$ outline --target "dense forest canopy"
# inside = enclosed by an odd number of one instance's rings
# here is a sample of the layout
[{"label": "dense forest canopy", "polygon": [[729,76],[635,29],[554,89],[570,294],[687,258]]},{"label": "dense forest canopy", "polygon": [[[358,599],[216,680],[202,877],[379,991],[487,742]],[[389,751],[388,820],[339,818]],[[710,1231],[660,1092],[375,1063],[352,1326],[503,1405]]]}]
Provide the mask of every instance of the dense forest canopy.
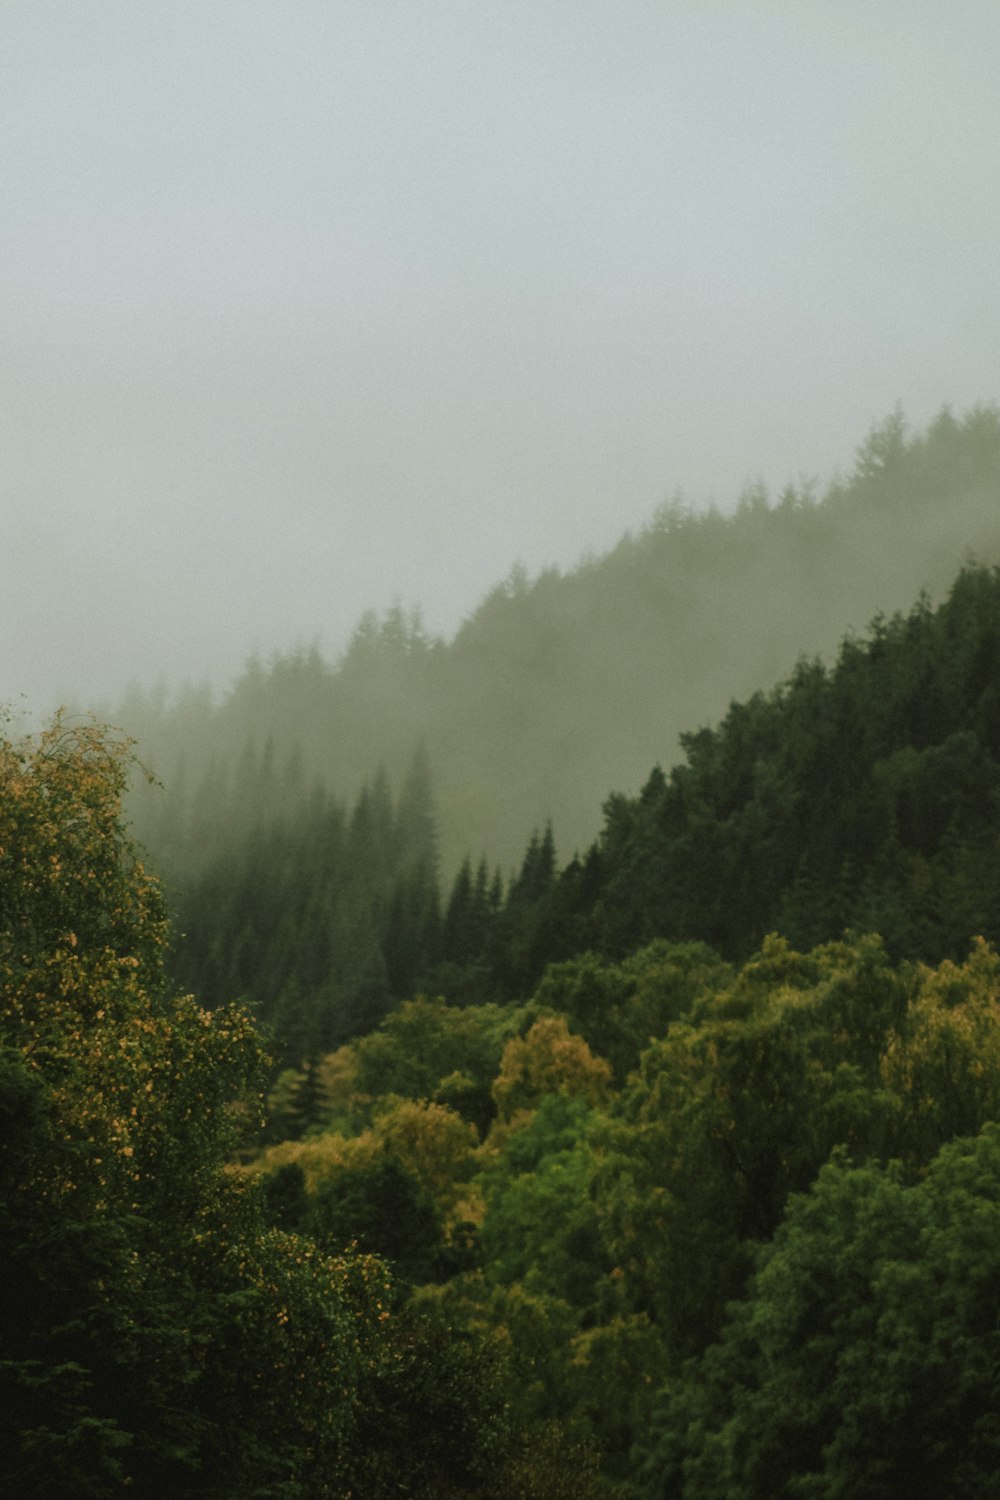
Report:
[{"label": "dense forest canopy", "polygon": [[550,967],[526,1001],[456,1005],[441,999],[404,1000],[372,1032],[275,1079],[256,1135],[264,1058],[245,1013],[177,997],[161,967],[165,933],[157,888],[137,861],[121,827],[122,747],[101,732],[55,727],[34,745],[3,744],[0,848],[2,1031],[3,1400],[13,1437],[0,1458],[5,1495],[164,1493],[224,1500],[406,1495],[453,1500],[629,1500],[806,1493],[879,1497],[992,1495],[1000,1479],[995,1413],[1000,1174],[1000,959],[981,939],[957,963],[894,962],[879,937],[851,935],[804,952],[772,935],[742,963],[727,963],[703,943],[657,942],[619,960],[586,953]]}]

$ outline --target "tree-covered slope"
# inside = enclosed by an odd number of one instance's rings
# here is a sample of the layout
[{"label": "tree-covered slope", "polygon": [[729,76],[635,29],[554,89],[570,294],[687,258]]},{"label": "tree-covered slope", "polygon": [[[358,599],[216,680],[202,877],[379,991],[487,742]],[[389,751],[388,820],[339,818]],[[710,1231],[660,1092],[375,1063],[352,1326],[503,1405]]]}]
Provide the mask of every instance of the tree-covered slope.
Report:
[{"label": "tree-covered slope", "polygon": [[[191,1500],[391,1500],[447,1500],[587,1497],[585,1474],[548,1480],[508,1407],[500,1342],[423,1317],[409,1302],[405,1280],[424,1267],[403,1236],[422,1217],[427,1240],[438,1226],[434,1203],[396,1160],[374,1164],[368,1185],[382,1191],[365,1238],[393,1251],[394,1269],[359,1247],[358,1209],[372,1208],[363,1192],[336,1203],[303,1235],[275,1222],[274,1201],[236,1171],[232,1155],[259,1123],[267,1058],[248,1016],[238,1007],[203,1008],[171,987],[163,967],[166,931],[158,885],[138,860],[121,816],[128,746],[99,727],[56,723],[36,739],[15,742],[0,733],[0,1412],[0,1492],[11,1500],[107,1500],[123,1494]],[[400,1226],[391,1248],[382,1243],[386,1222]]]},{"label": "tree-covered slope", "polygon": [[[587,860],[566,870],[551,909],[571,934],[604,951],[622,953],[655,936],[696,937],[740,957],[774,929],[805,945],[827,940],[849,926],[882,932],[893,953],[932,961],[960,955],[973,935],[1000,937],[1000,569],[968,567],[936,610],[923,600],[907,614],[876,620],[867,638],[846,640],[832,669],[805,659],[782,686],[732,706],[720,726],[681,736],[685,758],[666,775],[656,770],[637,799],[614,795],[605,806],[605,828]],[[589,889],[574,896],[586,868]]]},{"label": "tree-covered slope", "polygon": [[880,932],[893,956],[934,962],[962,956],[975,936],[1000,938],[1000,569],[968,566],[936,609],[922,599],[906,614],[877,619],[867,637],[847,639],[832,667],[803,658],[786,683],[732,706],[718,727],[682,735],[683,758],[667,774],[655,767],[638,797],[610,796],[601,833],[587,852],[559,869],[551,829],[533,836],[511,881],[465,860],[445,893],[438,888],[432,801],[422,760],[415,763],[396,803],[384,778],[364,790],[350,815],[319,792],[297,812],[224,844],[201,872],[178,882],[176,974],[185,985],[221,1000],[244,995],[292,1062],[365,1031],[413,992],[440,994],[460,1003],[512,1000],[530,995],[546,965],[591,950],[616,959],[657,938],[708,942],[728,959],[742,959],[773,930],[806,947],[837,938],[846,928]]},{"label": "tree-covered slope", "polygon": [[[0,1481],[12,1497],[176,1494],[218,1500],[764,1500],[772,1495],[992,1497],[1000,1478],[995,1420],[997,1289],[1000,1286],[1000,960],[988,943],[974,942],[958,963],[894,962],[877,936],[853,935],[807,951],[771,935],[742,964],[728,964],[703,943],[658,941],[620,961],[585,954],[549,968],[524,1004],[457,1005],[429,999],[406,1001],[369,1033],[298,1070],[286,1070],[269,1095],[268,1138],[255,1146],[249,1136],[265,1061],[248,1019],[238,1008],[204,1009],[173,991],[162,966],[165,930],[156,882],[141,868],[120,819],[126,748],[98,729],[57,726],[33,742],[0,744],[0,1390],[9,1440],[0,1454]],[[519,899],[541,902],[559,885],[543,840],[534,840]],[[951,602],[928,619],[946,636],[950,609],[969,577],[986,598],[996,573],[964,574]]]},{"label": "tree-covered slope", "polygon": [[[273,798],[293,799],[319,777],[334,796],[352,801],[381,764],[398,786],[419,743],[426,749],[438,799],[443,867],[452,874],[467,851],[513,867],[533,829],[551,819],[560,850],[583,848],[597,833],[600,805],[609,788],[638,789],[654,762],[671,763],[680,733],[721,718],[730,702],[773,685],[801,654],[831,656],[849,629],[862,630],[875,614],[909,607],[922,589],[938,599],[969,555],[988,563],[1000,559],[1000,413],[978,408],[959,421],[945,411],[926,432],[909,437],[896,416],[863,443],[850,474],[818,499],[808,485],[786,491],[773,504],[760,490],[747,493],[731,516],[666,506],[645,531],[563,576],[551,569],[532,580],[516,570],[487,597],[449,643],[428,639],[417,620],[397,609],[364,619],[342,659],[331,665],[314,650],[251,666],[220,704],[193,690],[171,706],[160,696],[134,693],[117,714],[167,787],[134,803],[140,838],[175,866],[195,864],[220,827],[256,821]],[[271,771],[269,796],[250,791],[248,764]]]}]

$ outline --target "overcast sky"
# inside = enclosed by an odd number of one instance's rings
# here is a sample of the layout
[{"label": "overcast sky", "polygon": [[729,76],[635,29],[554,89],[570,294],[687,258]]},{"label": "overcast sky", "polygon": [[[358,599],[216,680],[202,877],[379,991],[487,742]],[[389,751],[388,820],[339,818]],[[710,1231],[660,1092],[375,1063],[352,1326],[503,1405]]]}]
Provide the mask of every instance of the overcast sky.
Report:
[{"label": "overcast sky", "polygon": [[985,0],[286,0],[4,0],[0,7],[0,387],[0,700],[117,697],[129,679],[208,677],[224,688],[248,655],[315,640],[334,655],[366,607],[421,604],[429,628],[448,634],[518,559],[531,571],[609,547],[678,490],[693,504],[731,505],[747,482],[830,476],[897,401],[918,426],[947,401],[958,411],[1000,395],[1000,3]]}]

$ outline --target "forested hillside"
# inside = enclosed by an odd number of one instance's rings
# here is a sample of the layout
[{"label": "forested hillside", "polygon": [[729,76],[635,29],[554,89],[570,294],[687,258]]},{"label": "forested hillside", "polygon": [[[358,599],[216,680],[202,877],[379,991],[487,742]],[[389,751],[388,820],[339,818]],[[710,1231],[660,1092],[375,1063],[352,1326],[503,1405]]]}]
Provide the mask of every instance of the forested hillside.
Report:
[{"label": "forested hillside", "polygon": [[463,1003],[523,999],[538,982],[546,964],[589,950],[616,959],[657,938],[707,941],[728,959],[743,959],[773,930],[804,948],[839,937],[846,928],[880,932],[893,957],[935,962],[962,957],[973,934],[1000,941],[1000,569],[969,566],[936,609],[923,599],[906,614],[876,621],[867,637],[846,640],[833,666],[803,659],[786,683],[732,706],[719,726],[681,736],[683,758],[667,772],[655,767],[637,798],[614,794],[605,804],[603,830],[589,849],[560,869],[550,829],[533,836],[511,881],[467,860],[441,895],[436,872],[433,804],[424,762],[418,757],[395,804],[384,778],[364,790],[350,814],[318,792],[300,808],[223,846],[199,876],[178,884],[175,971],[180,983],[221,1001],[245,996],[289,1060],[300,1060],[370,1028],[399,1001],[421,990]]},{"label": "forested hillside", "polygon": [[369,1034],[279,1076],[263,1099],[266,1059],[245,1013],[176,996],[161,967],[166,935],[158,890],[127,841],[119,810],[127,748],[102,731],[56,725],[33,744],[0,742],[0,1198],[5,1496],[111,1496],[127,1492],[234,1500],[391,1500],[766,1500],[775,1494],[942,1500],[996,1494],[1000,1475],[995,1422],[997,1289],[1000,1282],[1000,959],[981,939],[956,963],[894,962],[879,937],[853,935],[803,951],[771,935],[743,963],[729,964],[704,943],[659,941],[616,961],[585,953],[550,967],[523,1001],[457,1005],[436,998],[403,1001]]},{"label": "forested hillside", "polygon": [[[357,1245],[367,1234],[303,1236],[278,1223],[270,1201],[234,1169],[233,1154],[259,1130],[268,1060],[248,1015],[237,1006],[206,1009],[172,989],[162,968],[166,934],[160,891],[128,839],[121,810],[129,746],[105,730],[57,722],[34,741],[0,740],[0,1397],[6,1439],[0,1449],[0,1491],[11,1500],[91,1500],[124,1494],[229,1500],[341,1500],[402,1494],[448,1500],[486,1492],[507,1498],[568,1496],[512,1419],[504,1387],[505,1352],[494,1341],[444,1325],[407,1306],[413,1258],[399,1257],[398,1272]],[[415,1221],[403,1196],[393,1209],[405,1237]]]},{"label": "forested hillside", "polygon": [[[449,646],[427,643],[398,617],[366,627],[336,670],[308,657],[252,672],[224,705],[136,712],[180,757],[167,786],[132,799],[166,882],[146,869],[126,827],[129,744],[113,731],[58,722],[34,740],[0,739],[0,1399],[10,1436],[0,1455],[0,1489],[15,1498],[165,1494],[218,1500],[757,1500],[958,1500],[999,1494],[1000,1245],[1000,563],[961,561],[965,545],[989,558],[1000,513],[1000,417],[978,412],[908,442],[893,422],[866,443],[853,479],[818,502],[747,505],[731,520],[674,516],[597,564],[495,595]],[[783,568],[809,577],[818,639],[806,629],[766,684],[704,711],[647,753],[633,793],[602,787],[579,853],[561,861],[548,811],[515,836],[579,707],[550,664],[593,646],[575,686],[618,679],[620,712],[656,738],[667,698],[722,691],[723,667],[755,676],[785,638]],[[874,588],[879,535],[885,586],[867,628],[847,635],[834,622],[835,577],[823,547]],[[503,807],[502,867],[458,846],[442,858],[447,818],[486,842]],[[593,768],[611,747],[615,714],[594,703]],[[506,763],[492,780],[472,749],[495,732]],[[449,761],[440,703],[446,681],[457,749]],[[373,736],[348,756],[347,708]],[[631,632],[656,618],[659,645],[642,655]],[[602,637],[618,610],[629,655]],[[510,801],[533,752],[544,771]]]},{"label": "forested hillside", "polygon": [[960,956],[972,932],[1000,938],[1000,849],[996,833],[1000,802],[1000,570],[968,567],[936,610],[924,599],[907,614],[876,619],[867,638],[846,640],[832,669],[805,659],[778,688],[733,705],[718,728],[682,735],[683,759],[665,775],[656,769],[637,799],[614,796],[606,803],[604,831],[584,862],[567,871],[553,910],[570,928],[551,941],[577,947],[581,939],[607,953],[623,953],[654,936],[704,939],[729,956],[743,956],[773,929],[806,946],[834,937],[846,927],[879,931],[894,955],[931,961]]},{"label": "forested hillside", "polygon": [[177,699],[135,691],[113,716],[140,741],[140,753],[166,785],[166,792],[138,795],[131,804],[138,835],[170,874],[196,866],[226,836],[295,801],[319,779],[327,793],[350,805],[381,768],[399,788],[420,745],[426,756],[438,803],[442,865],[449,880],[466,854],[513,869],[531,833],[551,821],[558,847],[567,857],[594,839],[608,790],[638,791],[656,761],[668,766],[676,758],[679,735],[720,719],[733,699],[741,700],[785,677],[799,656],[831,658],[849,630],[864,630],[874,615],[908,608],[923,589],[938,600],[968,556],[988,563],[1000,560],[1000,414],[988,407],[957,420],[945,411],[927,431],[910,436],[895,416],[863,442],[849,475],[820,496],[806,483],[771,499],[760,489],[748,491],[730,516],[666,505],[645,531],[563,576],[551,569],[532,580],[515,568],[447,643],[428,638],[417,620],[398,609],[364,618],[340,661],[326,663],[314,649],[251,665],[220,703],[192,688]]}]

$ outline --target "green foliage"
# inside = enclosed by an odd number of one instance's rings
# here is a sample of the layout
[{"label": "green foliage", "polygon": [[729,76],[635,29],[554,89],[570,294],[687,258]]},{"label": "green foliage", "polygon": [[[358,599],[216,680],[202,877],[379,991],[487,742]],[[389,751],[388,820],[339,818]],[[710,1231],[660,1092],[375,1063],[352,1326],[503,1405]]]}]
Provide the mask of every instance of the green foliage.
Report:
[{"label": "green foliage", "polygon": [[[885,1182],[903,1205],[935,1175],[934,1157],[957,1133],[976,1133],[997,1114],[1000,1098],[1000,959],[980,942],[963,964],[894,965],[878,937],[851,936],[804,953],[774,935],[738,969],[729,968],[702,945],[658,943],[623,962],[603,962],[592,954],[551,969],[531,1006],[509,1014],[414,1001],[337,1057],[337,1069],[353,1090],[363,1073],[372,1092],[360,1134],[319,1133],[269,1149],[261,1159],[275,1211],[300,1209],[303,1187],[321,1239],[320,1215],[329,1212],[337,1246],[351,1234],[398,1260],[413,1281],[412,1308],[447,1341],[456,1331],[505,1354],[493,1372],[516,1437],[486,1494],[546,1493],[557,1477],[529,1461],[539,1442],[558,1442],[584,1492],[607,1497],[653,1493],[765,1495],[813,1464],[836,1424],[840,1360],[845,1391],[870,1352],[852,1353],[848,1341],[870,1325],[867,1267],[902,1244],[915,1264],[919,1234],[907,1212],[855,1216],[857,1245],[831,1249],[833,1270],[811,1269],[812,1243],[793,1262],[779,1252],[831,1157],[857,1183]],[[770,1344],[753,1366],[746,1327],[732,1307],[753,1305],[766,1284],[769,1298],[752,1338],[793,1312],[785,1290],[803,1265],[803,1297],[826,1299],[831,1275],[845,1278],[843,1298],[817,1335],[824,1372],[810,1386],[795,1362],[812,1336],[811,1312],[788,1324],[788,1375],[779,1377]],[[429,1095],[442,1068],[473,1057],[492,1071],[499,1114],[477,1149],[469,1123]],[[660,1028],[621,1089],[566,1017],[634,1045],[648,1017]],[[938,1429],[939,1464],[951,1464],[965,1439],[965,1406],[954,1414],[955,1436]],[[939,1301],[930,1338],[947,1366],[955,1322]],[[892,1448],[881,1497],[912,1481],[905,1459]],[[866,1477],[844,1461],[850,1480],[816,1494],[868,1494]],[[949,1234],[972,1234],[958,1195]],[[412,1087],[418,1098],[379,1094],[380,1080]],[[990,1492],[973,1464],[970,1493]],[[439,1218],[421,1219],[432,1196]]]},{"label": "green foliage", "polygon": [[475,1257],[475,1226],[468,1221],[470,1181],[477,1135],[474,1127],[445,1105],[390,1096],[379,1100],[371,1126],[352,1136],[336,1130],[318,1131],[301,1141],[288,1140],[266,1148],[251,1165],[250,1174],[261,1178],[269,1221],[281,1227],[303,1230],[334,1252],[353,1242],[391,1262],[402,1279],[419,1282]]},{"label": "green foliage", "polygon": [[379,1102],[374,1114],[373,1132],[413,1175],[422,1187],[432,1196],[442,1213],[447,1213],[453,1209],[472,1173],[474,1148],[478,1142],[476,1128],[443,1102],[406,1100],[390,1096]]},{"label": "green foliage", "polygon": [[509,1408],[504,1394],[502,1359],[493,1340],[445,1327],[408,1309],[392,1320],[392,1328],[361,1388],[359,1425],[349,1493],[382,1500],[403,1495],[416,1500],[466,1500],[470,1496],[502,1498],[509,1494],[504,1477],[513,1452]]},{"label": "green foliage", "polygon": [[596,1214],[588,1196],[591,1161],[587,1138],[592,1112],[582,1098],[553,1092],[543,1099],[531,1121],[511,1136],[500,1159],[484,1176],[486,1212],[481,1232],[481,1243],[487,1276],[501,1283],[521,1282],[528,1292],[557,1298],[580,1310],[594,1308],[602,1279],[611,1268],[600,1235]]},{"label": "green foliage", "polygon": [[362,789],[350,812],[319,788],[295,800],[270,798],[257,788],[257,820],[207,853],[198,872],[188,872],[176,881],[176,922],[180,935],[171,964],[178,982],[219,1001],[244,1000],[271,1031],[283,1059],[297,1066],[379,1023],[394,999],[410,994],[423,973],[440,959],[435,822],[425,760],[418,754],[398,801],[394,803],[383,771]]},{"label": "green foliage", "polygon": [[1000,654],[1000,570],[968,566],[936,611],[923,599],[908,615],[876,619],[867,640],[846,639],[833,669],[803,659],[787,683],[732,706],[719,728],[681,735],[685,759],[665,777],[655,772],[638,798],[612,797],[605,805],[605,830],[588,860],[592,875],[585,893],[574,870],[563,876],[574,929],[587,945],[616,957],[655,937],[707,941],[728,957],[744,957],[773,929],[805,948],[838,936],[846,928],[880,931],[894,956],[936,961],[961,957],[974,935],[1000,939],[1000,847],[994,825],[1000,798],[1000,718],[994,665]]},{"label": "green foliage", "polygon": [[420,1282],[429,1278],[442,1240],[441,1218],[432,1197],[394,1155],[382,1152],[373,1162],[347,1166],[322,1180],[310,1198],[305,1228],[317,1243],[336,1254],[353,1244],[388,1261],[404,1279]]},{"label": "green foliage", "polygon": [[298,1232],[304,1227],[308,1210],[308,1200],[302,1167],[297,1162],[285,1162],[265,1178],[263,1184],[263,1211],[266,1221],[275,1228],[291,1232]]},{"label": "green foliage", "polygon": [[312,1241],[262,1228],[257,1194],[225,1166],[248,1109],[258,1114],[265,1060],[246,1014],[226,1006],[210,1013],[170,991],[161,968],[166,933],[157,888],[133,855],[120,815],[128,747],[100,729],[57,724],[34,742],[0,744],[0,1114],[7,1124],[0,1153],[0,1312],[4,1335],[0,1396],[8,1438],[0,1458],[0,1487],[10,1496],[110,1496],[129,1486],[135,1493],[225,1497],[342,1495],[351,1458],[361,1379],[378,1352],[390,1293],[385,1268],[367,1256],[324,1256]]},{"label": "green foliage", "polygon": [[496,1112],[490,1090],[508,1040],[518,1032],[523,1016],[518,1008],[487,1004],[464,1010],[421,997],[404,1003],[383,1021],[379,1029],[355,1044],[357,1093],[372,1098],[390,1095],[448,1103],[484,1132]]},{"label": "green foliage", "polygon": [[898,1106],[881,1079],[880,1065],[907,1005],[906,987],[875,940],[830,945],[809,955],[796,954],[781,940],[772,938],[726,990],[706,993],[689,1021],[677,1024],[648,1050],[613,1116],[594,1140],[599,1159],[595,1188],[603,1231],[634,1306],[656,1318],[675,1357],[704,1347],[718,1329],[727,1300],[738,1293],[749,1268],[750,1246],[773,1235],[790,1193],[806,1189],[834,1146],[847,1145],[860,1155],[880,1152],[890,1138]]},{"label": "green foliage", "polygon": [[416,1298],[420,1314],[443,1329],[464,1327],[477,1340],[489,1339],[500,1356],[498,1366],[516,1437],[506,1465],[485,1492],[489,1500],[572,1500],[573,1496],[602,1500],[617,1494],[600,1472],[599,1457],[585,1421],[577,1413],[579,1398],[578,1380],[570,1362],[573,1337],[579,1324],[579,1314],[558,1298],[527,1290],[521,1283],[490,1284],[482,1272],[465,1272],[442,1286],[422,1288]]},{"label": "green foliage", "polygon": [[669,1026],[689,1013],[696,999],[707,989],[721,986],[731,976],[728,968],[704,943],[672,944],[661,940],[618,963],[609,962],[590,952],[548,967],[534,995],[537,1005],[565,1014],[592,1049],[613,1064],[616,1081],[621,1083],[638,1062],[641,1053],[654,1038],[665,1036]]},{"label": "green foliage", "polygon": [[839,1160],[822,1169],[811,1193],[794,1201],[773,1242],[763,1253],[747,1299],[732,1308],[720,1342],[664,1391],[644,1474],[647,1493],[683,1495],[684,1500],[768,1500],[776,1494],[885,1500],[904,1495],[988,1497],[1000,1483],[1000,1433],[996,1413],[996,1296],[1000,1273],[1000,1131],[989,1124],[978,1137],[955,1141],[941,1150],[923,1181],[907,1187],[892,1170],[872,1166],[852,1169]]},{"label": "green foliage", "polygon": [[[851,936],[803,953],[775,935],[735,970],[702,945],[657,943],[626,961],[606,962],[591,954],[550,969],[532,1004],[518,1012],[461,1010],[423,1000],[404,1007],[337,1064],[353,1088],[363,1073],[373,1094],[367,1128],[354,1138],[324,1134],[270,1149],[263,1162],[301,1161],[317,1199],[345,1204],[339,1236],[359,1232],[364,1214],[347,1223],[348,1180],[366,1188],[391,1150],[403,1159],[413,1178],[380,1200],[396,1205],[370,1244],[398,1256],[390,1235],[400,1231],[418,1288],[415,1307],[439,1326],[498,1341],[507,1354],[498,1378],[520,1443],[556,1429],[599,1495],[660,1493],[659,1483],[637,1477],[632,1456],[658,1411],[655,1442],[645,1444],[650,1473],[677,1487],[698,1454],[694,1495],[730,1494],[717,1443],[734,1443],[724,1408],[722,1437],[705,1438],[725,1393],[745,1377],[746,1338],[728,1310],[735,1298],[755,1296],[754,1269],[781,1237],[831,1156],[842,1163],[898,1159],[893,1191],[921,1185],[941,1145],[982,1128],[1000,1108],[1000,959],[980,942],[964,963],[899,966],[876,937]],[[482,1078],[491,1067],[499,1114],[476,1152],[468,1123],[428,1096],[440,1071],[488,1039],[491,1051],[478,1053]],[[755,1486],[732,1494],[765,1494],[775,1472],[774,1448],[793,1466],[804,1446],[779,1409],[803,1384],[795,1365],[783,1386],[776,1383]],[[568,1020],[634,1048],[648,1023],[659,1029],[621,1089]],[[896,1232],[878,1222],[859,1245],[847,1285],[867,1297],[860,1272],[882,1241],[889,1256]],[[431,1192],[451,1239],[422,1240],[413,1183]],[[853,1326],[846,1292],[843,1318],[824,1334],[826,1356],[836,1359]],[[380,1081],[412,1087],[423,1099],[380,1095]],[[274,1178],[268,1192],[294,1198],[298,1184]],[[774,1296],[779,1297],[788,1265],[776,1261]],[[757,1418],[752,1391],[745,1418],[748,1434]],[[894,1455],[888,1473],[905,1476],[911,1471]],[[913,1239],[913,1224],[904,1217],[899,1234]],[[933,1334],[944,1348],[950,1335],[944,1325]],[[830,1381],[816,1380],[817,1402]],[[740,1454],[757,1441],[739,1437]]]},{"label": "green foliage", "polygon": [[1000,957],[980,939],[964,965],[945,962],[936,971],[920,966],[912,1004],[882,1063],[882,1077],[900,1101],[891,1152],[913,1168],[924,1165],[942,1145],[954,1137],[975,1133],[987,1121],[1000,1118]]}]

